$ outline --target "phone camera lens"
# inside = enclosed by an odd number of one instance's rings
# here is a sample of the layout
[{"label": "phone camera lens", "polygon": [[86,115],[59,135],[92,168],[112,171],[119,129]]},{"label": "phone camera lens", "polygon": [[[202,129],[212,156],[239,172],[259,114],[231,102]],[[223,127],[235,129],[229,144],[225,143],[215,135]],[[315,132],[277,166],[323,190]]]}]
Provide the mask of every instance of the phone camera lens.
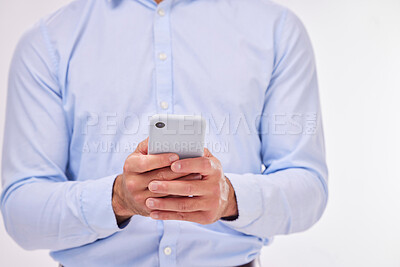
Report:
[{"label": "phone camera lens", "polygon": [[158,128],[164,128],[165,126],[166,125],[162,122],[158,122],[154,125]]}]

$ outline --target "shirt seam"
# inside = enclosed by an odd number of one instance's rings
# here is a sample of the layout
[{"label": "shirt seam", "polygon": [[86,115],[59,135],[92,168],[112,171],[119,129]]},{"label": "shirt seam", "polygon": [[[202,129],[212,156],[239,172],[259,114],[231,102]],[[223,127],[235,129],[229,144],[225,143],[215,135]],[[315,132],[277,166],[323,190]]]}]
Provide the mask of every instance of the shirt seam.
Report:
[{"label": "shirt seam", "polygon": [[[58,76],[59,68],[59,63],[56,56],[55,48],[52,46],[48,32],[46,27],[45,27],[43,19],[40,22],[40,27],[42,35],[43,38],[46,46],[47,51],[51,59],[53,67],[55,72],[53,75],[55,76],[57,83],[57,84],[61,89]],[[61,91],[60,94],[61,96]]]},{"label": "shirt seam", "polygon": [[287,8],[286,7],[282,15],[277,31],[277,35],[274,41],[274,55],[275,53],[274,61],[274,65],[271,76],[272,78],[278,66],[280,61],[278,63],[276,58],[277,54],[277,51],[278,45],[281,45],[282,38],[284,25],[286,24],[288,13],[289,12]]}]

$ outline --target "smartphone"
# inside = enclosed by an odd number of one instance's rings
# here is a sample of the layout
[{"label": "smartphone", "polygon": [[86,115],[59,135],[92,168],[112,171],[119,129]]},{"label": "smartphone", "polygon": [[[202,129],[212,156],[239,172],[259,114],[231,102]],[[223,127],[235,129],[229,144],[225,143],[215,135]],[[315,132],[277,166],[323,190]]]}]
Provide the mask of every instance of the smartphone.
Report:
[{"label": "smartphone", "polygon": [[206,122],[201,116],[193,115],[160,114],[156,114],[149,118],[149,133],[148,154],[175,153],[179,155],[180,159],[199,157],[203,156],[204,152],[204,142],[206,126]]}]

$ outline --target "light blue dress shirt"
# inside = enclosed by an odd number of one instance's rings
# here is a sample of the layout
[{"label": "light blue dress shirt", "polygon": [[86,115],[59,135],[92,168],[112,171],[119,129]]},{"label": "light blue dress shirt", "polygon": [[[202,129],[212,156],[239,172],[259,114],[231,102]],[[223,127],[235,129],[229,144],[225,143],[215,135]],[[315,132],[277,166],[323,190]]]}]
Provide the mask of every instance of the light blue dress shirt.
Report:
[{"label": "light blue dress shirt", "polygon": [[[66,266],[232,266],[246,263],[258,256],[263,245],[269,244],[274,236],[307,230],[321,217],[327,202],[327,173],[316,72],[312,48],[304,27],[292,12],[267,0],[165,0],[157,6],[152,0],[77,0],[42,20],[23,35],[16,49],[10,69],[2,169],[3,189],[1,207],[7,232],[25,249],[50,249],[52,258]],[[121,173],[125,159],[148,134],[148,117],[157,113],[194,114],[205,116],[208,126],[205,144],[220,161],[235,190],[240,217],[233,221],[218,221],[209,225],[178,221],[157,221],[148,217],[134,216],[124,228],[117,226],[111,203],[113,182],[117,174]]]}]

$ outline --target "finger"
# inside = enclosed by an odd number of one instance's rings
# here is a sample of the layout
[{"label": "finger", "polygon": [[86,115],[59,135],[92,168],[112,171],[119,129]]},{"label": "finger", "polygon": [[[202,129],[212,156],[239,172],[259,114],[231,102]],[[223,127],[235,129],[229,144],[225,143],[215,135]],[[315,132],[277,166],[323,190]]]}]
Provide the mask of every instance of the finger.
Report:
[{"label": "finger", "polygon": [[143,203],[148,197],[154,196],[155,197],[160,197],[169,195],[167,194],[155,192],[152,192],[148,190],[149,180],[148,180],[140,175],[132,174],[134,175],[125,175],[125,179],[123,181],[123,186],[129,193],[132,197],[136,197],[143,192],[149,194],[143,199]]},{"label": "finger", "polygon": [[151,155],[131,154],[126,160],[124,166],[124,172],[142,173],[153,170],[169,166],[175,161],[179,159],[178,155],[173,153],[165,153],[163,154]]},{"label": "finger", "polygon": [[148,145],[149,137],[146,138],[146,139],[139,143],[134,153],[138,153],[143,155],[147,155],[148,153]]},{"label": "finger", "polygon": [[144,208],[144,211],[145,209],[148,215],[149,213],[154,210],[146,206],[146,200],[150,198],[157,199],[162,199],[166,197],[170,197],[169,195],[165,194],[160,194],[151,192],[147,190],[141,193],[139,198],[137,194],[135,194],[137,198],[133,197],[133,199],[137,202],[135,203],[140,205],[140,207]]},{"label": "finger", "polygon": [[205,195],[211,192],[208,188],[206,181],[202,180],[185,181],[175,180],[170,181],[152,181],[148,187],[151,192],[168,194],[172,195],[189,196],[198,196]]},{"label": "finger", "polygon": [[187,175],[177,179],[175,180],[184,181],[189,181],[198,180],[202,180],[202,175],[198,174],[191,174]]},{"label": "finger", "polygon": [[187,173],[199,173],[203,175],[208,175],[212,173],[217,167],[217,166],[214,161],[213,158],[203,157],[200,157],[196,158],[190,158],[176,161],[171,165],[171,169],[175,172],[182,173],[180,172]]},{"label": "finger", "polygon": [[150,213],[150,217],[157,220],[176,220],[189,221],[198,223],[203,224],[208,224],[212,223],[212,220],[209,220],[205,211],[185,212],[163,211],[153,211]]},{"label": "finger", "polygon": [[168,197],[164,198],[148,198],[145,203],[148,208],[155,210],[177,211],[178,212],[191,212],[195,211],[206,210],[210,205],[206,202],[204,198],[200,197],[183,197],[173,198]]},{"label": "finger", "polygon": [[148,190],[146,190],[145,193],[144,199],[147,200],[145,199],[152,198],[160,198],[171,197],[171,196],[167,194],[157,193],[152,192]]},{"label": "finger", "polygon": [[[146,182],[148,183],[152,181],[153,180],[165,181],[172,180],[185,177],[190,175],[193,176],[195,176],[188,173],[179,173],[173,172],[169,166],[168,166],[166,167],[165,167],[147,172],[142,174],[148,181]],[[198,176],[200,176],[199,173]]]}]

